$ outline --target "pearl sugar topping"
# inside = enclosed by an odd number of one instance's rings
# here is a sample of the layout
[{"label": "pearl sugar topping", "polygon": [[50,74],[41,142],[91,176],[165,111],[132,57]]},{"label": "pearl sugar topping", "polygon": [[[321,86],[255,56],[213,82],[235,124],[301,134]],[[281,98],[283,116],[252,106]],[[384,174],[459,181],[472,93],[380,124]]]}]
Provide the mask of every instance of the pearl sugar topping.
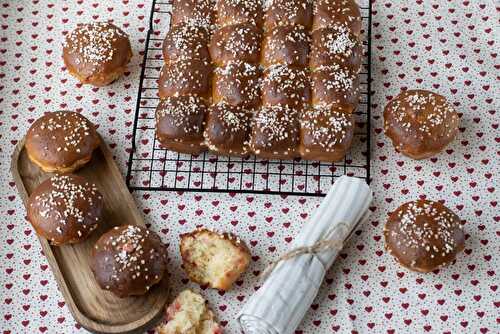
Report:
[{"label": "pearl sugar topping", "polygon": [[402,129],[408,132],[412,131],[411,129],[416,128],[419,132],[418,136],[423,138],[424,135],[432,137],[435,136],[439,137],[443,135],[450,136],[455,132],[455,127],[449,124],[455,124],[458,120],[458,116],[453,108],[444,98],[440,99],[438,95],[428,92],[412,91],[410,92],[404,92],[401,99],[397,98],[392,102],[391,106],[396,121],[401,125]]},{"label": "pearl sugar topping", "polygon": [[[80,149],[79,147],[86,138],[91,135],[91,129],[87,120],[78,114],[69,112],[57,112],[49,114],[34,130],[35,132],[35,137],[42,137],[41,131],[47,131],[48,133],[43,135],[46,137],[50,137],[53,143],[57,143],[56,151],[73,152],[80,153]],[[46,147],[47,151],[50,147]]]},{"label": "pearl sugar topping", "polygon": [[[86,208],[91,208],[96,205],[95,201],[102,199],[95,184],[87,182],[83,183],[76,183],[72,176],[64,175],[57,175],[50,178],[51,187],[49,191],[36,196],[35,201],[30,204],[38,209],[38,213],[42,218],[55,217],[59,226],[55,228],[58,233],[62,233],[61,226],[67,225],[69,221],[75,222],[79,223],[77,232],[80,237],[82,232],[79,229],[93,228],[99,219],[99,217],[95,216],[93,210],[83,211]],[[82,201],[85,203],[83,206]]]},{"label": "pearl sugar topping", "polygon": [[[457,222],[453,213],[446,209],[443,209],[435,203],[425,201],[408,203],[406,208],[397,212],[397,216],[399,220],[398,231],[391,231],[392,235],[398,238],[398,245],[402,244],[408,248],[418,249],[422,248],[433,257],[440,255],[443,257],[453,252],[456,246],[456,242],[454,238],[453,229],[462,227]],[[435,244],[438,239],[441,245],[440,247]]]},{"label": "pearl sugar topping", "polygon": [[83,63],[95,65],[98,65],[104,62],[111,61],[113,58],[115,50],[113,43],[119,38],[127,38],[127,35],[117,28],[109,23],[105,22],[93,22],[95,23],[81,24],[67,36],[64,47],[69,48],[70,52],[78,55],[79,57],[74,61],[78,64]]},{"label": "pearl sugar topping", "polygon": [[[149,272],[148,264],[161,256],[155,248],[144,248],[145,244],[151,233],[149,230],[128,224],[128,226],[118,234],[108,239],[106,246],[114,250],[113,261],[113,272],[118,273],[126,271],[130,271],[132,280],[138,279],[142,276],[146,281],[151,278],[158,279],[158,275]],[[120,281],[120,277],[114,273],[111,278],[116,281]],[[115,226],[115,230],[121,228]],[[111,259],[107,258],[108,262]]]},{"label": "pearl sugar topping", "polygon": [[341,143],[346,137],[348,130],[353,124],[347,114],[341,111],[331,110],[331,107],[321,106],[315,106],[310,110],[308,110],[308,114],[304,116],[301,122],[301,126],[306,130],[307,130],[312,139],[313,144],[319,145],[327,151],[333,151],[336,145]]}]

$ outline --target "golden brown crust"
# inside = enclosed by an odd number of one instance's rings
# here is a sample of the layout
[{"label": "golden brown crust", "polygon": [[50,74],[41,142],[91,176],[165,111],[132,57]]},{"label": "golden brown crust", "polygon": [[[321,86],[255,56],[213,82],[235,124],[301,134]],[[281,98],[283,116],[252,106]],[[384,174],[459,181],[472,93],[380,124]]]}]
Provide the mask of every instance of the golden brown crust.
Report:
[{"label": "golden brown crust", "polygon": [[260,103],[260,93],[259,84],[260,72],[259,68],[255,65],[238,61],[231,61],[226,66],[215,69],[213,79],[212,104],[218,104],[223,102],[227,104],[249,108],[256,108]]},{"label": "golden brown crust", "polygon": [[300,121],[301,126],[300,137],[300,145],[299,149],[301,156],[306,159],[311,159],[329,162],[342,160],[351,146],[354,132],[354,120],[353,115],[350,111],[339,107],[317,106],[301,114]]},{"label": "golden brown crust", "polygon": [[103,200],[102,196],[95,185],[89,182],[83,177],[71,174],[64,175],[56,175],[42,182],[33,192],[28,199],[27,212],[28,219],[39,236],[44,238],[54,245],[70,244],[80,242],[86,239],[97,226],[102,216],[103,206]]},{"label": "golden brown crust", "polygon": [[100,145],[100,140],[93,124],[87,119],[79,113],[66,111],[60,111],[56,112],[50,112],[41,117],[32,124],[26,135],[25,147],[31,161],[47,172],[57,172],[61,173],[72,172],[86,163],[92,158],[92,152]]},{"label": "golden brown crust", "polygon": [[109,84],[114,81],[123,74],[132,56],[132,52],[128,36],[120,29],[111,23],[105,22],[96,22],[87,24],[79,24],[66,38],[63,49],[63,60],[70,74],[76,77],[80,82],[97,86],[104,86]]},{"label": "golden brown crust", "polygon": [[333,23],[345,25],[356,36],[360,36],[362,23],[359,7],[354,0],[317,0],[314,4],[314,10],[313,31],[319,29],[328,27]]},{"label": "golden brown crust", "polygon": [[251,112],[243,108],[223,103],[212,105],[209,110],[206,128],[204,134],[205,139],[208,149],[219,154],[237,156],[245,156],[249,154],[249,142],[252,114]]},{"label": "golden brown crust", "polygon": [[261,26],[263,17],[262,7],[260,1],[250,0],[218,0],[215,7],[217,16],[216,23],[220,27],[242,23],[249,23],[257,26]]},{"label": "golden brown crust", "polygon": [[258,65],[261,43],[261,27],[263,19],[262,7],[260,1],[246,0],[220,0],[216,2],[217,22],[217,27],[210,42],[210,53],[214,62],[217,67],[214,71],[212,97],[212,105],[209,110],[204,136],[207,147],[218,154],[241,156],[249,154],[249,140],[252,111],[260,106],[260,79],[261,71]]},{"label": "golden brown crust", "polygon": [[120,298],[137,295],[143,295],[154,285],[161,281],[166,271],[167,261],[167,252],[166,248],[157,234],[142,227],[130,225],[116,226],[101,236],[92,250],[92,258],[91,267],[97,282],[101,288],[112,292]]},{"label": "golden brown crust", "polygon": [[159,102],[156,111],[156,138],[163,147],[184,153],[196,154],[200,153],[206,149],[204,143],[203,132],[207,111],[207,107],[203,99],[193,96],[181,96],[177,97],[169,97]]},{"label": "golden brown crust", "polygon": [[334,64],[349,68],[354,73],[358,73],[361,66],[363,49],[361,43],[357,37],[353,34],[344,25],[333,25],[327,28],[318,29],[312,33],[312,37],[310,59],[310,66],[313,70],[321,66],[326,66]]},{"label": "golden brown crust", "polygon": [[299,67],[292,67],[281,65],[275,65],[265,70],[261,88],[262,92],[262,104],[266,106],[279,105],[285,105],[295,109],[298,111],[305,107],[310,101],[310,90],[309,79],[306,70]]},{"label": "golden brown crust", "polygon": [[183,23],[172,27],[171,27],[164,40],[162,50],[165,63],[173,63],[183,59],[197,59],[208,63],[210,60],[207,41],[209,37],[208,31],[205,27],[194,26]]},{"label": "golden brown crust", "polygon": [[162,147],[178,152],[189,154],[198,154],[206,150],[204,142],[203,133],[207,111],[207,103],[211,100],[212,88],[212,67],[208,45],[208,41],[214,21],[213,4],[211,0],[174,0],[170,30],[165,37],[162,49],[165,63],[161,71],[159,81],[159,96],[161,100],[156,109],[156,137]]},{"label": "golden brown crust", "polygon": [[299,141],[299,129],[298,114],[297,110],[283,105],[275,105],[273,106],[264,106],[255,113],[250,145],[252,150],[257,156],[268,159],[291,159],[297,156],[297,152]]},{"label": "golden brown crust", "polygon": [[387,251],[396,258],[399,263],[411,270],[425,273],[437,269],[454,261],[457,254],[464,249],[465,237],[459,217],[441,203],[427,200],[418,200],[414,202],[408,202],[402,205],[391,214],[384,228],[384,233]]},{"label": "golden brown crust", "polygon": [[37,156],[32,156],[28,151],[27,154],[30,160],[38,166],[44,171],[50,173],[58,173],[62,174],[67,173],[71,173],[81,168],[85,165],[91,160],[92,156],[85,157],[81,159],[77,160],[72,164],[66,167],[61,166],[55,167],[50,166],[46,165],[41,161],[37,160]]},{"label": "golden brown crust", "polygon": [[279,0],[267,2],[264,29],[264,37],[262,49],[261,65],[264,69],[261,87],[262,107],[255,112],[252,127],[250,142],[250,147],[253,153],[263,159],[292,159],[299,155],[298,150],[300,137],[299,132],[299,116],[307,110],[311,101],[310,83],[307,63],[309,48],[309,38],[306,28],[310,27],[311,5],[305,1],[292,1],[286,2]]},{"label": "golden brown crust", "polygon": [[264,30],[269,31],[280,25],[298,25],[303,26],[307,31],[311,28],[313,17],[313,8],[311,0],[270,0],[264,18]]},{"label": "golden brown crust", "polygon": [[447,101],[445,97],[429,91],[421,90],[411,90],[403,92],[393,99],[386,107],[384,111],[384,129],[386,134],[391,140],[395,148],[403,154],[414,159],[423,159],[436,155],[446,147],[455,137],[459,130],[459,118],[457,113],[451,105]]},{"label": "golden brown crust", "polygon": [[240,61],[255,64],[259,62],[261,43],[261,33],[258,27],[252,24],[246,23],[241,24],[231,25],[216,30],[213,34],[210,43],[210,53],[212,61],[216,66],[222,66],[230,61]]},{"label": "golden brown crust", "polygon": [[311,37],[311,51],[309,57],[309,68],[311,72],[311,82],[312,108],[302,115],[301,122],[301,141],[299,150],[302,157],[306,159],[334,162],[344,158],[352,143],[354,132],[354,119],[352,114],[357,108],[359,101],[359,74],[363,49],[359,37],[361,26],[361,20],[358,7],[353,0],[316,0],[314,4],[314,16]]},{"label": "golden brown crust", "polygon": [[359,78],[357,74],[352,72],[348,69],[335,64],[330,66],[323,66],[315,70],[311,75],[312,105],[332,105],[341,106],[345,108],[350,108],[351,112],[355,110],[359,102],[359,96],[360,92],[359,83]]},{"label": "golden brown crust", "polygon": [[[226,291],[230,289],[232,285],[246,269],[249,264],[251,259],[251,255],[249,250],[245,243],[234,234],[225,232],[221,233],[216,232],[203,228],[180,235],[180,251],[183,262],[183,266],[191,281],[195,282],[201,285],[207,285],[213,288]],[[220,260],[222,255],[229,257],[236,261],[230,268],[224,268],[225,271],[221,273],[222,277],[213,277],[218,281],[211,281],[205,278],[201,279],[193,273],[198,270],[202,264],[199,259],[194,258],[194,251],[191,247],[196,247],[196,244],[203,243],[211,244],[214,239],[220,239],[230,243],[236,249],[226,249],[231,254],[214,254],[208,253],[204,254],[203,259],[209,261],[216,260]],[[205,268],[201,271],[208,273],[209,268]]]},{"label": "golden brown crust", "polygon": [[[200,96],[213,105],[209,109],[204,131],[205,143],[211,150],[220,154],[241,155],[253,153],[262,158],[273,159],[291,159],[300,155],[305,158],[326,161],[338,161],[344,157],[351,144],[353,133],[352,115],[359,103],[359,75],[363,50],[359,38],[361,31],[361,20],[359,9],[353,0],[269,0],[260,5],[259,1],[243,0],[218,0],[212,8],[216,18],[208,49],[214,68],[214,73],[210,81],[211,94],[199,93],[191,84],[192,71],[187,70],[178,75],[163,72],[160,81],[160,97],[191,95]],[[175,13],[177,7],[174,2],[174,16],[196,16],[199,22],[202,16],[211,17],[207,4],[198,5],[195,1],[185,1],[189,9],[182,9],[180,14]],[[196,48],[204,48],[202,38],[196,38],[186,52],[188,56]],[[212,69],[202,70],[197,66],[189,66],[195,73],[204,73],[199,78],[209,78]],[[175,51],[166,51],[165,60],[170,64],[175,57]],[[253,113],[252,121],[242,126],[249,112]],[[172,20],[174,30],[179,23],[188,21]],[[339,110],[338,117],[332,116],[331,110]],[[169,147],[176,149],[180,142],[171,143]],[[237,122],[238,126],[231,128],[232,122]],[[256,70],[259,64],[263,71]],[[166,80],[172,82],[165,87]],[[302,131],[299,121],[304,123]],[[186,81],[186,87],[179,82]],[[309,55],[310,47],[315,48]],[[312,43],[309,34],[313,34]]]},{"label": "golden brown crust", "polygon": [[174,26],[184,23],[194,26],[199,26],[208,29],[213,25],[214,21],[213,4],[211,0],[172,0],[172,10],[171,25]]},{"label": "golden brown crust", "polygon": [[165,64],[161,71],[159,81],[159,94],[160,98],[183,96],[189,95],[202,97],[208,99],[211,92],[211,84],[210,79],[212,70],[209,62],[196,59],[182,59],[177,62],[170,64]]},{"label": "golden brown crust", "polygon": [[262,45],[262,54],[261,65],[265,68],[278,64],[285,65],[292,65],[301,67],[305,67],[308,63],[309,41],[309,37],[306,30],[301,26],[285,25],[287,26],[279,26],[270,31],[265,34]]}]

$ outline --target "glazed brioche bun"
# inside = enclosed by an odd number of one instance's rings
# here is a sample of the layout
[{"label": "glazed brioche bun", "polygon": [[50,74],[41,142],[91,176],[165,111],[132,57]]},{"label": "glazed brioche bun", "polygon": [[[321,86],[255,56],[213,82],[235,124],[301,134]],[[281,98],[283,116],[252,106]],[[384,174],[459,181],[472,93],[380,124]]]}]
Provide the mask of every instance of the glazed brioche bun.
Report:
[{"label": "glazed brioche bun", "polygon": [[441,203],[427,200],[412,201],[402,205],[391,214],[384,228],[384,233],[387,251],[403,266],[411,270],[424,273],[432,271],[453,262],[457,255],[465,248],[465,236],[458,216]]},{"label": "glazed brioche bun", "polygon": [[60,245],[76,243],[85,240],[97,226],[102,216],[103,206],[103,198],[95,184],[90,183],[83,177],[71,174],[56,175],[42,182],[33,192],[28,199],[27,212],[28,219],[39,236],[44,238],[54,245]]},{"label": "glazed brioche bun", "polygon": [[131,296],[142,295],[148,292],[151,287],[161,281],[165,273],[167,264],[167,253],[166,248],[157,234],[143,227],[132,225],[115,226],[99,238],[92,250],[92,257],[91,268],[97,282],[101,288],[112,292],[120,298]]},{"label": "glazed brioche bun", "polygon": [[92,22],[94,23],[80,24],[71,32],[67,36],[63,48],[63,59],[66,67],[71,75],[75,76],[82,84],[90,84],[96,86],[104,86],[109,84],[116,80],[124,73],[132,55],[131,45],[128,36],[120,29],[111,23],[105,22]]},{"label": "glazed brioche bun", "polygon": [[94,150],[100,145],[100,138],[94,126],[89,120],[79,113],[68,111],[48,112],[33,123],[27,133],[25,141],[25,149],[30,160],[46,172],[71,173],[84,165],[90,161]]},{"label": "glazed brioche bun", "polygon": [[444,97],[433,92],[422,90],[410,90],[403,92],[393,99],[386,107],[384,111],[384,127],[385,133],[391,140],[396,150],[409,157],[415,159],[423,159],[434,156],[443,150],[447,145],[453,141],[459,130],[459,118],[457,113]]}]

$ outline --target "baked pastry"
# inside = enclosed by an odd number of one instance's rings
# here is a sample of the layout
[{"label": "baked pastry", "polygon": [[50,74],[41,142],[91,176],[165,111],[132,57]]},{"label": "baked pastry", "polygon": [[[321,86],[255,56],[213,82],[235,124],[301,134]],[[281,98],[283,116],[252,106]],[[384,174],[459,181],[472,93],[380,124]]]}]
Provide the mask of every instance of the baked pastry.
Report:
[{"label": "baked pastry", "polygon": [[267,159],[294,159],[298,154],[299,139],[299,116],[309,108],[311,98],[309,74],[307,67],[307,61],[309,49],[309,36],[304,27],[310,26],[310,16],[311,4],[303,1],[291,1],[287,3],[280,1],[269,1],[267,5],[264,27],[265,28],[262,50],[261,65],[264,69],[261,87],[262,107],[255,112],[252,127],[250,142],[251,149],[257,156]]},{"label": "baked pastry", "polygon": [[361,66],[363,51],[361,43],[357,37],[345,26],[337,24],[324,28],[316,30],[312,33],[312,37],[310,57],[310,67],[313,69],[323,66],[337,64],[343,67],[349,68],[351,72],[358,73]]},{"label": "baked pastry", "polygon": [[67,111],[48,112],[35,121],[31,126],[27,133],[25,141],[25,148],[28,156],[33,163],[37,165],[46,172],[70,173],[88,163],[91,159],[92,153],[100,144],[100,139],[93,124],[89,120],[79,113]]},{"label": "baked pastry", "polygon": [[255,113],[254,118],[254,122],[252,130],[250,146],[253,152],[258,156],[267,159],[291,159],[297,156],[297,152],[299,143],[299,127],[298,114],[297,110],[285,105],[275,105],[271,106],[264,106]]},{"label": "baked pastry", "polygon": [[250,262],[250,253],[244,242],[232,234],[226,233],[221,234],[205,229],[198,229],[192,232],[180,235],[180,251],[183,262],[183,266],[190,280],[203,285],[208,285],[209,287],[225,291],[230,289],[232,284],[236,281],[245,270]]},{"label": "baked pastry", "polygon": [[412,202],[408,202],[402,205],[391,214],[384,228],[384,233],[387,251],[402,265],[411,270],[419,272],[429,272],[454,261],[457,254],[464,249],[465,237],[459,217],[441,203],[427,200],[419,200]]},{"label": "baked pastry", "polygon": [[244,156],[249,154],[249,140],[252,115],[253,111],[260,107],[261,100],[260,91],[260,77],[261,73],[259,66],[261,43],[262,7],[260,1],[246,0],[219,0],[216,4],[217,28],[214,32],[210,44],[210,53],[215,66],[212,87],[212,105],[209,110],[204,136],[208,149],[218,154]]},{"label": "baked pastry", "polygon": [[223,155],[240,156],[245,156],[249,154],[249,141],[252,116],[252,112],[244,108],[224,103],[221,103],[210,106],[206,126],[204,133],[205,142],[209,150]]},{"label": "baked pastry", "polygon": [[213,5],[211,0],[173,0],[172,25],[164,40],[162,49],[165,63],[160,73],[159,83],[159,96],[161,100],[156,109],[156,138],[164,148],[187,154],[198,154],[206,150],[203,135],[208,102],[212,94],[212,68],[208,46],[209,32],[214,21]]},{"label": "baked pastry", "polygon": [[316,69],[311,75],[312,105],[332,105],[343,106],[350,109],[352,113],[356,109],[359,102],[359,96],[360,92],[359,83],[359,76],[345,68],[344,68],[335,64],[328,66],[323,66]]},{"label": "baked pastry", "polygon": [[203,135],[204,122],[207,112],[207,108],[205,102],[201,98],[194,96],[180,96],[178,97],[169,97],[160,101],[156,109],[156,137],[162,146],[168,149],[184,153],[197,154],[205,150]]},{"label": "baked pastry", "polygon": [[213,1],[211,0],[172,0],[172,8],[171,25],[174,26],[184,23],[193,26],[198,26],[210,29],[214,22]]},{"label": "baked pastry", "polygon": [[123,31],[114,25],[108,22],[93,22],[95,23],[80,24],[70,33],[66,37],[63,47],[63,60],[70,74],[74,76],[82,83],[97,86],[104,86],[109,84],[116,80],[124,73],[132,55],[131,45],[128,37]]},{"label": "baked pastry", "polygon": [[216,0],[216,23],[218,27],[222,27],[242,23],[250,23],[259,27],[262,25],[263,15],[262,7],[260,1],[250,0]]},{"label": "baked pastry", "polygon": [[240,24],[225,26],[219,29],[215,30],[212,36],[209,49],[212,61],[217,66],[222,66],[230,61],[240,61],[255,64],[259,62],[261,43],[261,33],[258,27],[250,23],[242,23]]},{"label": "baked pastry", "polygon": [[209,62],[210,58],[208,50],[208,42],[209,34],[207,29],[203,27],[190,25],[185,23],[180,24],[172,27],[167,34],[163,42],[162,50],[165,63],[174,63],[182,59],[187,60],[197,59],[205,62]]},{"label": "baked pastry", "polygon": [[318,0],[314,2],[314,8],[313,31],[330,26],[332,23],[344,25],[356,36],[361,35],[361,30],[362,22],[359,8],[355,1],[356,0]]},{"label": "baked pastry", "polygon": [[297,67],[293,67],[282,65],[275,65],[265,70],[261,88],[262,92],[262,103],[264,106],[285,105],[297,111],[307,106],[310,101],[310,92],[309,79],[305,70]]},{"label": "baked pastry", "polygon": [[311,82],[312,108],[302,115],[301,120],[299,155],[304,158],[332,162],[342,160],[351,146],[354,133],[354,119],[352,114],[356,111],[359,101],[359,76],[362,53],[362,47],[359,38],[361,27],[361,20],[359,9],[354,0],[316,0],[314,4],[314,16],[309,66],[311,73]]},{"label": "baked pastry", "polygon": [[90,183],[83,177],[70,174],[64,175],[55,175],[41,183],[32,193],[28,199],[27,212],[28,219],[39,236],[45,238],[53,245],[60,245],[76,243],[85,240],[97,226],[102,216],[103,206],[103,198],[95,184]]},{"label": "baked pastry", "polygon": [[329,162],[335,162],[343,159],[351,145],[354,132],[354,121],[353,114],[341,107],[335,107],[319,105],[301,114],[300,121],[301,128],[300,131],[300,143],[299,150],[301,157],[308,159],[312,159]]},{"label": "baked pastry", "polygon": [[143,295],[154,285],[160,282],[165,274],[167,263],[167,251],[159,236],[143,227],[131,225],[115,226],[99,238],[92,250],[91,267],[97,282],[101,288],[112,292],[120,298],[137,295]]},{"label": "baked pastry", "polygon": [[183,96],[190,95],[208,98],[211,92],[210,87],[211,66],[209,62],[205,60],[191,59],[181,59],[174,63],[165,64],[160,72],[159,85],[159,97],[162,99],[168,97]]},{"label": "baked pastry", "polygon": [[264,16],[264,30],[269,31],[280,25],[287,26],[301,26],[308,30],[312,29],[311,28],[313,17],[313,1],[309,0],[268,0],[267,3],[266,12]]},{"label": "baked pastry", "polygon": [[183,290],[166,309],[166,317],[165,322],[156,327],[157,334],[222,334],[223,330],[216,321],[213,313],[209,308],[205,299],[200,295],[190,290]]},{"label": "baked pastry", "polygon": [[231,105],[253,109],[259,106],[260,102],[260,71],[258,66],[252,64],[239,61],[230,61],[223,67],[216,68],[214,72],[212,88],[212,100],[213,104],[218,104],[224,102]]},{"label": "baked pastry", "polygon": [[261,65],[265,68],[278,64],[283,65],[293,65],[301,67],[306,67],[308,64],[309,40],[309,35],[303,26],[285,25],[283,26],[278,26],[272,30],[268,31],[265,35],[262,45],[262,56]]},{"label": "baked pastry", "polygon": [[[353,114],[357,110],[360,94],[359,74],[362,62],[363,50],[360,40],[361,28],[360,11],[354,0],[271,0],[263,2],[248,0],[218,0],[212,8],[204,1],[174,1],[172,29],[165,40],[163,50],[166,64],[160,76],[160,98],[187,96],[196,96],[208,106],[203,132],[204,144],[196,145],[198,154],[206,147],[217,154],[244,156],[252,153],[267,159],[291,159],[299,156],[306,159],[334,162],[342,159],[350,147],[353,135]],[[212,68],[208,65],[206,43],[209,43],[208,52]],[[208,23],[214,16],[216,22],[208,29]],[[205,16],[207,22],[199,25],[200,17]],[[188,152],[181,145],[180,152]],[[170,144],[164,146],[177,150]],[[186,125],[180,121],[178,126]],[[196,17],[193,23],[191,17]]]},{"label": "baked pastry", "polygon": [[407,156],[414,159],[423,159],[436,155],[446,147],[455,137],[459,130],[459,117],[452,105],[448,103],[445,97],[429,91],[421,90],[409,90],[401,93],[388,103],[384,111],[384,127],[385,133],[391,140],[394,146],[398,151]]}]

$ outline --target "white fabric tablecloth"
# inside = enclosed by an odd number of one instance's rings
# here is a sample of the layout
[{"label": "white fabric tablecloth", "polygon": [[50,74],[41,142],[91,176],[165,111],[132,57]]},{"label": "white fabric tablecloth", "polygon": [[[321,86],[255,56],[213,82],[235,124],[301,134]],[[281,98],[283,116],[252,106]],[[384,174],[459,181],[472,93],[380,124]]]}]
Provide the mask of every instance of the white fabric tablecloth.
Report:
[{"label": "white fabric tablecloth", "polygon": [[[345,333],[498,332],[499,219],[498,192],[499,101],[498,96],[499,47],[498,10],[493,0],[463,1],[386,1],[374,1],[373,32],[373,75],[372,188],[374,195],[371,220],[357,231],[328,273],[317,297],[299,328],[299,333]],[[150,3],[140,0],[106,1],[16,1],[0,0],[0,202],[0,330],[4,333],[81,333],[86,332],[74,322],[60,294],[32,229],[24,218],[25,212],[9,172],[10,156],[16,143],[25,133],[31,122],[46,111],[65,109],[80,109],[99,126],[99,131],[110,145],[123,172],[131,144],[132,123],[137,93],[139,70],[149,17]],[[215,228],[232,230],[246,240],[254,256],[250,269],[232,291],[222,294],[215,291],[203,291],[228,333],[236,333],[235,316],[258,283],[256,277],[268,262],[286,250],[321,199],[313,198],[227,194],[165,193],[138,192],[134,195],[145,218],[169,245],[172,268],[179,267],[178,234],[201,224]],[[468,246],[455,265],[428,275],[412,273],[398,266],[383,248],[382,227],[388,213],[404,202],[420,197],[442,200],[464,220]],[[435,90],[446,96],[462,114],[460,135],[445,152],[430,160],[413,161],[396,154],[382,131],[382,110],[387,101],[403,88],[423,88]],[[111,18],[130,34],[134,52],[129,74],[111,86],[103,88],[80,87],[62,68],[61,56],[63,32],[71,30],[77,23]],[[196,285],[189,283],[181,269],[172,271],[173,292]]]}]

